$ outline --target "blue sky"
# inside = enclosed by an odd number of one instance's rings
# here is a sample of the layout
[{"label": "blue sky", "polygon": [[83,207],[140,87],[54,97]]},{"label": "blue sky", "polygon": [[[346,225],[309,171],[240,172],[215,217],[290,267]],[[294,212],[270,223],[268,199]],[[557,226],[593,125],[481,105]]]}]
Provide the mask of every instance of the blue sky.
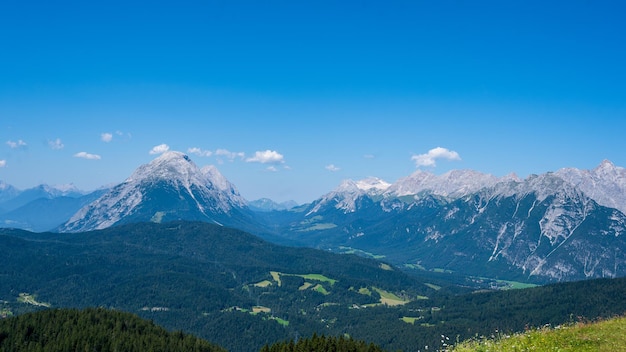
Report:
[{"label": "blue sky", "polygon": [[73,184],[85,190],[123,181],[136,167],[158,156],[150,153],[157,145],[188,153],[199,166],[214,164],[250,201],[264,196],[279,201],[309,202],[336,187],[343,179],[376,176],[392,182],[421,168],[439,174],[452,169],[473,169],[499,176],[514,172],[522,177],[566,167],[593,168],[605,158],[626,167],[626,20],[626,5],[620,1],[289,1],[179,1],[168,5],[163,2],[7,1],[0,4],[0,180],[22,189],[41,184]]}]

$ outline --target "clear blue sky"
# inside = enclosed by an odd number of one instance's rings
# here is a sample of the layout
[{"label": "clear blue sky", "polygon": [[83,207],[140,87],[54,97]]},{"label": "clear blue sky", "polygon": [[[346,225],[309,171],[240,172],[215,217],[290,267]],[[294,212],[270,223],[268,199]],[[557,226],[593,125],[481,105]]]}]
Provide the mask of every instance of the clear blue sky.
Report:
[{"label": "clear blue sky", "polygon": [[[452,169],[472,169],[501,176],[515,171],[520,177],[566,167],[593,168],[605,158],[626,167],[626,3],[622,1],[205,1],[152,2],[7,0],[0,2],[0,179],[21,189],[41,184],[74,184],[85,190],[123,181],[136,167],[158,156],[149,152],[160,144],[188,153],[199,166],[214,164],[250,201],[262,197],[309,202],[336,187],[343,179],[376,176],[392,182],[421,168],[439,174]],[[437,147],[446,148],[434,159],[418,157]]]}]

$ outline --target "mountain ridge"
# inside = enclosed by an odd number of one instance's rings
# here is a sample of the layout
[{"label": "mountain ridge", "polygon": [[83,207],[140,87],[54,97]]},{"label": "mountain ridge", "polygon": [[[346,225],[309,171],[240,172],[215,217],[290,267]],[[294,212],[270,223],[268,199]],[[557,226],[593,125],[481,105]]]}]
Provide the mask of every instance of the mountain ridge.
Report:
[{"label": "mountain ridge", "polygon": [[[499,178],[469,170],[451,172],[438,176],[420,170],[390,186],[383,194],[373,196],[354,187],[355,181],[343,181],[341,185],[306,208],[303,217],[285,223],[284,232],[310,246],[339,248],[348,247],[388,256],[395,265],[415,265],[432,269],[441,268],[473,275],[487,274],[512,279],[543,282],[576,280],[597,277],[614,277],[626,275],[626,242],[623,235],[626,231],[626,217],[621,210],[608,206],[611,200],[620,200],[624,195],[618,186],[626,180],[625,170],[605,160],[596,169],[585,171],[567,169],[530,176],[522,180],[512,174]],[[581,183],[595,186],[596,193],[591,198]],[[567,176],[574,174],[580,182],[572,182]]]}]

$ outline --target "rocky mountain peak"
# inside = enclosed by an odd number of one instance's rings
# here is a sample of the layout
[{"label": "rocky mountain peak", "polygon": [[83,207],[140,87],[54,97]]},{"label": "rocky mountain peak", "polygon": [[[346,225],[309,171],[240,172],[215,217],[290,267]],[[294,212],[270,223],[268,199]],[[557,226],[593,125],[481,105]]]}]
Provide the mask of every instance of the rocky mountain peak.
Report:
[{"label": "rocky mountain peak", "polygon": [[98,199],[79,210],[65,225],[61,226],[60,231],[75,232],[105,228],[126,221],[160,221],[167,218],[211,221],[219,223],[216,219],[225,217],[232,210],[246,207],[246,202],[239,194],[233,185],[214,167],[201,170],[186,154],[174,151],[164,153],[148,163],[137,168],[131,176]]}]

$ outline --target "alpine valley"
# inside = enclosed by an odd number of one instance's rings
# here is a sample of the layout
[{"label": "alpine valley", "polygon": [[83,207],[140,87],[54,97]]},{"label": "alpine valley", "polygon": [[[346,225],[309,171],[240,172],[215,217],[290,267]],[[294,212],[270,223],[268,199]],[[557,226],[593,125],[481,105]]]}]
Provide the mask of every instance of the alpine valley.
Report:
[{"label": "alpine valley", "polygon": [[[362,180],[345,180],[337,188],[309,204],[277,203],[267,199],[248,202],[214,166],[198,167],[186,154],[168,151],[147,164],[140,166],[123,183],[87,194],[70,186],[58,187],[42,186],[22,191],[0,181],[0,305],[0,318],[40,309],[102,307],[134,313],[170,329],[185,330],[233,351],[257,351],[267,344],[319,334],[351,337],[376,343],[388,350],[423,350],[427,346],[444,349],[444,335],[461,340],[498,331],[519,331],[530,326],[565,323],[577,316],[592,319],[626,313],[626,215],[626,169],[605,161],[591,171],[569,168],[521,179],[514,175],[498,177],[470,170],[456,170],[438,176],[421,170],[392,183],[373,177]],[[530,287],[522,290],[498,290],[521,286]]]}]

